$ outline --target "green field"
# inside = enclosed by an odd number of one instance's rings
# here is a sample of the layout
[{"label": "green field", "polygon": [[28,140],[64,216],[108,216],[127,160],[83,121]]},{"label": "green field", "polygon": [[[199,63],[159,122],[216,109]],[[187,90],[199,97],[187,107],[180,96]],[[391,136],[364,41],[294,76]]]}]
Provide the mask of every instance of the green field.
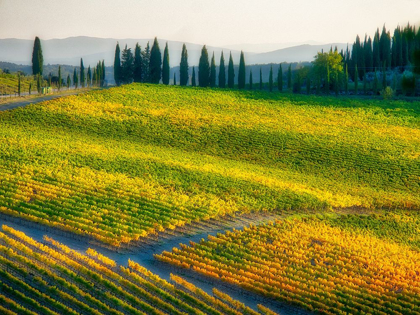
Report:
[{"label": "green field", "polygon": [[310,212],[340,209],[420,209],[420,107],[414,102],[370,100],[294,95],[276,93],[218,90],[133,84],[125,86],[73,96],[0,113],[0,212],[16,216],[92,237],[116,245],[163,230],[229,214],[258,211],[282,213]]}]

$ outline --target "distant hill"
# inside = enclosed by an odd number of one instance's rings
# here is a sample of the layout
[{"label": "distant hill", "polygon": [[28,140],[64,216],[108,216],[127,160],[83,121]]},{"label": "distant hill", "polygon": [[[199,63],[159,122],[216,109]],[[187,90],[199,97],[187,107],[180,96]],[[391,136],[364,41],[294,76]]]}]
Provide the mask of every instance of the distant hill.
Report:
[{"label": "distant hill", "polygon": [[[337,46],[338,51],[342,50],[340,49],[346,50],[348,44],[338,43],[331,43],[333,44],[317,45],[308,45],[308,44],[281,49],[265,53],[256,54],[248,56],[247,61],[248,64],[278,63],[285,62],[299,62],[312,61],[317,52],[325,51],[325,52],[329,51],[331,47],[335,48]],[[349,49],[352,47],[349,45]]]},{"label": "distant hill", "polygon": [[[122,50],[126,45],[134,49],[137,42],[144,48],[148,42],[152,43],[152,39],[122,39],[100,38],[80,36],[61,39],[41,40],[44,56],[44,64],[64,64],[74,66],[78,66],[80,62],[80,58],[83,58],[85,66],[91,65],[92,66],[96,65],[97,61],[104,59],[107,66],[112,66],[114,58],[115,46],[118,40]],[[315,54],[322,49],[327,50],[332,46],[337,45],[339,49],[346,47],[346,44],[329,44],[325,45],[303,45],[275,50],[270,52],[262,53],[245,52],[246,64],[262,64],[286,62],[291,62],[312,61]],[[0,39],[0,61],[26,65],[31,64],[31,57],[33,44],[33,40],[11,39]],[[170,49],[170,63],[172,67],[180,65],[179,64],[183,42],[158,40],[162,51],[167,41]],[[186,43],[188,51],[190,65],[198,65],[202,44]],[[210,56],[215,53],[217,65],[219,61],[221,52],[224,51],[226,63],[228,60],[231,49],[225,48],[208,46]],[[232,49],[232,55],[236,65],[239,60],[240,50]],[[249,46],[251,50],[256,50],[255,46]]]}]

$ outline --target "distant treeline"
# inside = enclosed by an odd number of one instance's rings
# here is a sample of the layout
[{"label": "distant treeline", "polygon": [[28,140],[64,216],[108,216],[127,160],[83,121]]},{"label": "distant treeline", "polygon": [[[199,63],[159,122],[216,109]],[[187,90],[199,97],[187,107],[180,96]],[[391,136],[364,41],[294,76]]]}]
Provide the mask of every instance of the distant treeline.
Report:
[{"label": "distant treeline", "polygon": [[362,43],[358,34],[350,52],[347,47],[347,51],[341,51],[345,66],[347,64],[350,76],[353,81],[355,80],[356,67],[357,67],[359,79],[363,80],[365,73],[379,71],[385,68],[386,70],[395,69],[401,72],[408,70],[415,60],[415,51],[420,49],[420,27],[416,32],[416,27],[409,24],[403,28],[399,26],[395,28],[392,34],[383,26],[381,33],[378,28],[373,38],[366,35]]}]

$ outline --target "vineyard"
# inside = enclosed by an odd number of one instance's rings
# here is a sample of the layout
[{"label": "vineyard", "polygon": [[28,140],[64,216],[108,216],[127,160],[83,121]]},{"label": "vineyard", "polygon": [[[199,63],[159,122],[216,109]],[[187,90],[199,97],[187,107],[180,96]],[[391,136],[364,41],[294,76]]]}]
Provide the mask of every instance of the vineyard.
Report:
[{"label": "vineyard", "polygon": [[418,249],[419,213],[399,212],[397,214],[383,215],[337,217],[333,216],[310,216],[285,220],[279,220],[273,223],[246,228],[242,231],[227,232],[197,243],[191,243],[155,256],[160,260],[184,268],[191,269],[200,274],[225,281],[231,284],[240,286],[253,292],[294,304],[319,313],[330,314],[420,314],[420,253]]},{"label": "vineyard", "polygon": [[251,315],[266,314],[277,314],[266,307],[259,305],[260,312],[255,311],[214,288],[212,296],[177,275],[171,275],[171,282],[162,279],[133,261],[128,261],[128,267],[117,266],[115,262],[91,249],[82,254],[45,236],[45,244],[37,242],[22,233],[4,225],[0,236],[0,314],[7,314],[148,314],[207,314],[218,315],[225,314],[234,315],[247,314]]},{"label": "vineyard", "polygon": [[104,243],[118,246],[163,231],[168,231],[196,222],[241,213],[260,212],[291,213],[321,211],[340,208],[385,208],[418,209],[420,202],[420,122],[418,105],[413,102],[345,99],[324,97],[174,87],[133,84],[64,98],[0,113],[0,212],[4,215],[17,217],[93,238]]}]

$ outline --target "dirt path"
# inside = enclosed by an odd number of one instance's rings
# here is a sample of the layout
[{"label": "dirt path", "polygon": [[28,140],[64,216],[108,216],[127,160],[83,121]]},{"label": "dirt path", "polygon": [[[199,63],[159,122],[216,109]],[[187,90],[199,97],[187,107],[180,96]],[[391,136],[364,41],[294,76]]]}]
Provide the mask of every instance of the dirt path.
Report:
[{"label": "dirt path", "polygon": [[189,229],[185,231],[177,231],[170,233],[164,233],[156,238],[150,238],[134,247],[130,248],[130,251],[125,250],[120,252],[89,243],[89,238],[72,237],[45,226],[39,225],[3,215],[0,216],[0,225],[4,224],[21,231],[37,241],[43,242],[43,235],[47,235],[64,244],[82,253],[86,251],[89,247],[116,261],[120,265],[127,266],[128,258],[138,263],[164,279],[169,280],[171,273],[178,274],[210,294],[213,287],[231,295],[234,298],[252,308],[257,310],[257,304],[262,304],[283,315],[296,314],[306,315],[311,313],[296,307],[254,294],[238,287],[230,285],[216,279],[205,277],[191,271],[178,268],[158,261],[154,258],[154,254],[164,251],[171,251],[173,247],[178,247],[180,243],[188,244],[189,241],[198,242],[203,238],[206,239],[209,235],[213,235],[234,229],[240,230],[245,226],[267,222],[281,217],[280,215],[266,214],[254,214],[234,217],[222,222],[206,222],[197,225],[195,229]]},{"label": "dirt path", "polygon": [[34,104],[50,100],[67,96],[71,95],[75,95],[89,91],[85,89],[83,90],[71,90],[59,93],[60,94],[54,94],[34,97],[24,98],[21,100],[17,99],[13,99],[9,101],[11,102],[0,103],[0,111],[2,111],[14,109],[19,107],[23,107],[32,104]]}]

